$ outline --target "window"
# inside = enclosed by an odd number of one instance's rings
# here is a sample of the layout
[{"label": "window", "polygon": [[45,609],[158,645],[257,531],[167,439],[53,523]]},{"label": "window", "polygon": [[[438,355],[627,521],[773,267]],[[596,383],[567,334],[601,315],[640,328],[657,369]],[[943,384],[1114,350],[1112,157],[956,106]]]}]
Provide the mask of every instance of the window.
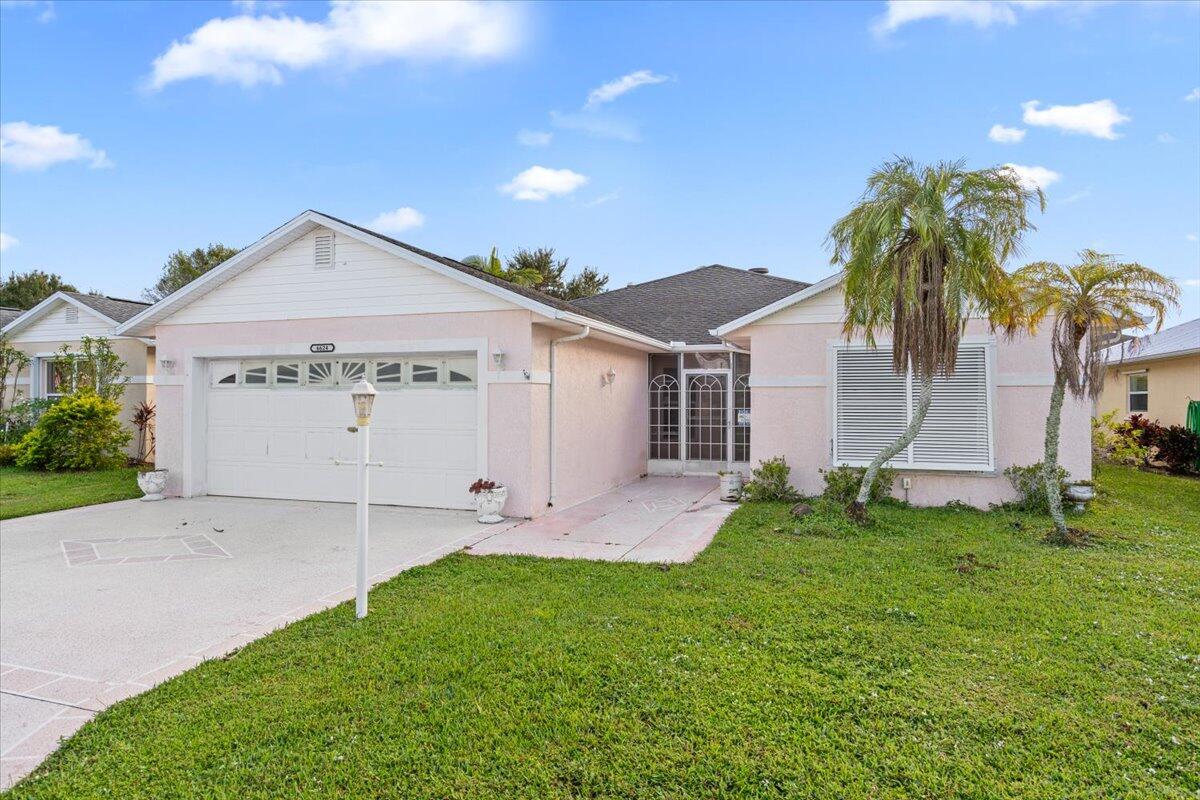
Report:
[{"label": "window", "polygon": [[300,364],[296,362],[289,363],[278,363],[274,365],[274,380],[276,385],[287,386],[300,385]]},{"label": "window", "polygon": [[[985,344],[961,344],[953,377],[935,377],[932,404],[915,442],[889,463],[893,468],[976,471],[993,469],[988,353]],[[921,387],[910,375],[895,375],[891,367],[891,351],[849,347],[836,350],[833,447],[834,462],[860,466],[868,464],[884,447],[900,436],[906,427]]]},{"label": "window", "polygon": [[307,363],[307,384],[310,386],[336,386],[338,382],[337,378],[337,374],[335,370],[336,362],[330,361],[316,361]]},{"label": "window", "polygon": [[1144,373],[1127,375],[1128,395],[1128,409],[1130,413],[1148,412],[1148,375]]},{"label": "window", "polygon": [[238,372],[239,366],[238,362],[219,362],[212,363],[211,376],[212,385],[218,387],[227,387],[236,386],[238,382]]},{"label": "window", "polygon": [[243,383],[247,385],[266,385],[268,376],[269,365],[265,363],[246,363],[243,367]]},{"label": "window", "polygon": [[411,365],[411,379],[412,383],[437,383],[439,379],[440,365],[435,362],[429,361],[414,361]]},{"label": "window", "polygon": [[375,365],[375,383],[391,385],[397,385],[403,383],[403,362],[399,361],[378,361]]},{"label": "window", "polygon": [[74,386],[74,362],[60,359],[43,361],[43,397],[55,399],[71,392]]},{"label": "window", "polygon": [[346,361],[340,362],[341,372],[341,382],[344,384],[353,384],[366,379],[366,362],[362,361]]},{"label": "window", "polygon": [[475,378],[477,363],[474,358],[452,358],[447,360],[447,379],[450,384],[461,384],[465,385],[473,383]]}]

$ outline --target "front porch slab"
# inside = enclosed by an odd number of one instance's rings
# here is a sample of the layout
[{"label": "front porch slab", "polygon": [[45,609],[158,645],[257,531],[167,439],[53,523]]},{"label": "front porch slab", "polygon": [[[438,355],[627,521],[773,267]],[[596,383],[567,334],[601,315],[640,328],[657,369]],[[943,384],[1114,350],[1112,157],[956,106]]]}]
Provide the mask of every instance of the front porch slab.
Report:
[{"label": "front porch slab", "polygon": [[706,547],[735,505],[719,500],[717,478],[651,476],[618,488],[580,504],[518,525],[466,548],[466,552],[476,555],[529,555],[545,557],[652,563],[687,563]]}]

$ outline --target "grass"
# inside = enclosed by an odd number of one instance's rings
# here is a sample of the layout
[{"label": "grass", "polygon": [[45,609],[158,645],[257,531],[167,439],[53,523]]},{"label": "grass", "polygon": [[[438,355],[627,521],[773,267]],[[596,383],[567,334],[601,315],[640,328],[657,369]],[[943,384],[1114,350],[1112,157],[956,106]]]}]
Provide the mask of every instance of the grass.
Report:
[{"label": "grass", "polygon": [[136,485],[136,468],[124,468],[86,472],[42,472],[8,466],[0,468],[0,520],[65,509],[139,497],[142,493]]},{"label": "grass", "polygon": [[371,617],[355,623],[351,603],[309,618],[100,714],[14,791],[12,798],[514,797],[1195,798],[1200,791],[1200,482],[1102,466],[1097,477],[1101,496],[1077,523],[1094,531],[1093,547],[1061,548],[1042,543],[1046,519],[1003,512],[877,507],[875,526],[860,532],[826,507],[797,524],[782,505],[749,505],[737,510],[695,564],[667,569],[651,566],[457,555],[404,574],[373,591]]}]

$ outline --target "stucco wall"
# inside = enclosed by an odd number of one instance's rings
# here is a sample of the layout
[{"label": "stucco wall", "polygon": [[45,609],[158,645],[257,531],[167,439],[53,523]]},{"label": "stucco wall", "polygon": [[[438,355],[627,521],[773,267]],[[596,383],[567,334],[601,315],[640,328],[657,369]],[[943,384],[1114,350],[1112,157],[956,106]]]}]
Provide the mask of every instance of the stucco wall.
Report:
[{"label": "stucco wall", "polygon": [[1145,373],[1148,378],[1148,411],[1140,412],[1149,419],[1156,420],[1163,425],[1185,425],[1188,399],[1200,400],[1200,353],[1189,356],[1123,364],[1112,367],[1107,370],[1103,392],[1096,405],[1096,414],[1101,415],[1115,410],[1124,418],[1131,413],[1128,406],[1127,377],[1130,373]]},{"label": "stucco wall", "polygon": [[[831,447],[828,343],[842,340],[840,324],[828,323],[806,324],[758,324],[746,329],[754,359],[753,378],[755,382],[813,384],[796,386],[754,386],[753,397],[752,462],[783,454],[791,466],[793,482],[802,493],[817,494],[824,488],[819,470],[831,466]],[[994,431],[996,472],[987,474],[920,471],[903,471],[913,482],[907,498],[916,505],[940,505],[955,499],[980,507],[1014,498],[1014,491],[1002,472],[1006,466],[1030,464],[1042,460],[1045,422],[1052,379],[1049,325],[1035,336],[997,342],[995,365]],[[1060,462],[1075,479],[1091,478],[1090,407],[1086,402],[1067,400],[1063,414]],[[967,335],[988,335],[986,324],[979,322],[970,324]],[[895,494],[902,497],[904,492],[897,487]]]},{"label": "stucco wall", "polygon": [[[556,465],[555,508],[564,508],[638,478],[646,472],[647,444],[647,355],[643,352],[590,337],[556,346],[556,404],[555,443]],[[549,340],[571,334],[535,326],[535,362],[548,366]],[[535,389],[535,415],[535,429],[548,430],[548,391],[542,417],[542,394]],[[538,476],[549,472],[541,469],[541,453],[548,453],[548,438],[535,435],[534,448]],[[535,479],[542,505],[549,500],[548,480],[543,484],[540,477]],[[611,369],[615,371],[615,380],[607,385],[602,377]]]},{"label": "stucco wall", "polygon": [[[272,347],[314,342],[396,342],[455,339],[487,339],[487,353],[500,349],[505,353],[503,368],[506,374],[531,368],[531,314],[526,310],[357,317],[206,324],[162,324],[156,330],[158,360],[175,360],[175,375],[161,377],[157,386],[158,412],[158,464],[171,470],[168,492],[181,493],[184,464],[185,378],[194,354],[209,348],[225,346],[255,348],[255,352],[269,356]],[[479,391],[488,393],[487,434],[488,476],[509,486],[510,498],[505,513],[514,516],[531,516],[534,511],[531,460],[532,425],[530,396],[535,387],[528,383],[494,383],[480,375]],[[496,370],[488,357],[487,374]]]},{"label": "stucco wall", "polygon": [[[139,380],[127,384],[120,400],[122,408],[120,418],[122,422],[134,435],[126,451],[132,456],[137,456],[137,433],[131,421],[135,409],[143,401],[154,402],[154,385],[143,382],[144,376],[154,376],[153,350],[136,338],[108,338],[109,343],[114,353],[126,363],[121,375]],[[68,344],[72,350],[78,351],[80,344],[79,340],[63,341],[17,341],[9,342],[14,347],[30,356],[55,353]],[[17,401],[29,398],[33,393],[30,365],[16,376],[17,381],[15,397],[11,384],[6,394],[6,407]]]}]

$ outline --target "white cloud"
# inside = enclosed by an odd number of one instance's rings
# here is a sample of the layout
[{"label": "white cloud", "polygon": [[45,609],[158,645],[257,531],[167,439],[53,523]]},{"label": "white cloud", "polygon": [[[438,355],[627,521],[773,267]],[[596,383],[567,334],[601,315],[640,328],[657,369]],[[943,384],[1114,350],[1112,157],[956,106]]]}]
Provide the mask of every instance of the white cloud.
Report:
[{"label": "white cloud", "polygon": [[533,201],[543,201],[552,196],[561,196],[569,194],[587,183],[588,177],[568,169],[553,169],[540,166],[533,166],[520,173],[509,183],[499,187],[500,191],[513,197],[518,200]]},{"label": "white cloud", "polygon": [[42,126],[21,121],[0,124],[0,163],[7,164],[18,170],[42,170],[57,163],[75,161],[89,161],[92,168],[112,167],[112,163],[103,150],[97,149],[85,138],[78,134],[64,132],[56,126]]},{"label": "white cloud", "polygon": [[990,129],[988,133],[988,138],[992,141],[1002,143],[1019,143],[1025,138],[1026,130],[1022,129],[1009,127],[999,124],[995,124]]},{"label": "white cloud", "polygon": [[1195,242],[1200,240],[1200,237],[1195,233],[1189,233],[1185,234],[1186,241]]},{"label": "white cloud", "polygon": [[872,22],[872,30],[878,37],[885,37],[906,24],[932,19],[943,19],[954,24],[969,24],[979,29],[986,29],[998,25],[1014,26],[1023,12],[1054,8],[1064,13],[1077,15],[1107,4],[1101,0],[888,0],[886,13]]},{"label": "white cloud", "polygon": [[55,3],[51,0],[0,0],[0,9],[16,8],[23,7],[38,10],[37,21],[43,23],[47,23],[54,20],[56,17]]},{"label": "white cloud", "polygon": [[1174,136],[1169,133],[1164,132],[1157,135],[1156,139],[1159,143],[1168,144],[1172,144],[1177,142],[1177,140]]},{"label": "white cloud", "polygon": [[1182,99],[1186,102],[1195,102],[1200,101],[1200,87],[1196,87]]},{"label": "white cloud", "polygon": [[578,131],[597,138],[612,139],[630,142],[640,141],[640,133],[636,125],[628,121],[593,111],[586,111],[575,113],[562,113],[551,110],[550,115],[551,122],[556,128]]},{"label": "white cloud", "polygon": [[1121,113],[1111,99],[1104,99],[1072,106],[1056,105],[1041,109],[1039,100],[1032,100],[1021,104],[1024,111],[1023,122],[1031,125],[1056,128],[1065,133],[1083,134],[1110,140],[1117,139],[1121,135],[1114,131],[1114,126],[1130,121],[1131,117]]},{"label": "white cloud", "polygon": [[204,77],[248,87],[263,83],[278,84],[283,81],[283,71],[326,66],[349,68],[397,59],[470,61],[503,57],[515,51],[524,37],[524,9],[521,5],[480,2],[476,0],[447,0],[437,3],[333,0],[327,19],[315,23],[295,16],[252,16],[212,19],[180,41],[175,41],[154,62],[148,86],[155,91],[173,82]]},{"label": "white cloud", "polygon": [[397,233],[410,229],[420,227],[425,223],[425,217],[422,213],[411,207],[401,207],[391,211],[383,212],[375,217],[366,227],[382,232],[392,232]]},{"label": "white cloud", "polygon": [[16,238],[4,232],[0,232],[0,252],[5,251],[19,244],[19,240]]},{"label": "white cloud", "polygon": [[282,8],[287,4],[282,0],[232,0],[232,5],[240,11],[244,13],[252,14],[260,11],[265,12],[275,11]]},{"label": "white cloud", "polygon": [[1061,179],[1061,174],[1045,167],[1039,166],[1030,166],[1008,163],[1003,166],[1015,173],[1020,183],[1028,189],[1039,188],[1044,190],[1050,185]]},{"label": "white cloud", "polygon": [[542,147],[547,146],[551,143],[553,136],[552,132],[524,129],[517,133],[517,142],[522,145],[528,147]]},{"label": "white cloud", "polygon": [[640,86],[664,83],[671,79],[667,76],[654,74],[649,70],[644,69],[630,73],[600,86],[590,92],[584,108],[593,108],[599,105],[610,102]]},{"label": "white cloud", "polygon": [[1088,188],[1075,192],[1059,202],[1063,204],[1072,204],[1086,198],[1091,196],[1092,192],[1090,188]]},{"label": "white cloud", "polygon": [[617,199],[619,198],[619,191],[613,191],[598,196],[584,204],[589,207],[593,207],[601,205]]},{"label": "white cloud", "polygon": [[1189,287],[1200,287],[1200,279],[1185,279],[1181,281],[1183,285]]}]

